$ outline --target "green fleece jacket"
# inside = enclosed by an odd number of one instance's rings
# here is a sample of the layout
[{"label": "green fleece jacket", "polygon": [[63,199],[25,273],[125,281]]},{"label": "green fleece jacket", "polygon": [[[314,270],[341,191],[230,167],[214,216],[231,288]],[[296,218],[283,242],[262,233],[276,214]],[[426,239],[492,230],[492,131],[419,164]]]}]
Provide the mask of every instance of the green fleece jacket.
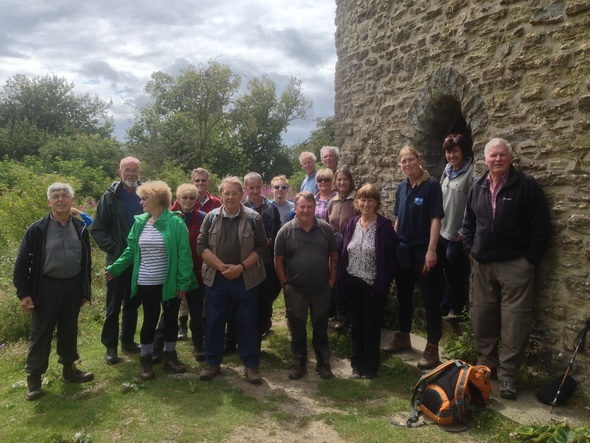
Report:
[{"label": "green fleece jacket", "polygon": [[[163,287],[162,299],[166,301],[177,297],[176,292],[180,290],[189,292],[199,286],[193,272],[192,259],[189,242],[188,232],[185,222],[175,213],[165,209],[159,218],[155,221],[154,226],[163,236],[168,258],[167,274]],[[141,255],[139,244],[139,238],[150,216],[148,213],[135,216],[135,222],[131,229],[127,241],[128,245],[122,254],[114,263],[107,267],[107,271],[116,278],[129,266],[134,265],[132,279],[131,298],[137,294],[137,285]]]}]

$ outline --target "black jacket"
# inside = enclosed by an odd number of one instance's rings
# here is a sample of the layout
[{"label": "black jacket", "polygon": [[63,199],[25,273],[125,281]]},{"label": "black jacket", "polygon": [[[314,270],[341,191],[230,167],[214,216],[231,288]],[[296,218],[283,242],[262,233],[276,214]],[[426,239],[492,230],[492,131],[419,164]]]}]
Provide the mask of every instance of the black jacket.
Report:
[{"label": "black jacket", "polygon": [[[46,235],[50,218],[48,213],[45,217],[33,223],[26,231],[20,246],[15,263],[13,277],[13,283],[16,288],[18,298],[22,300],[29,295],[33,298],[34,303],[38,303],[40,295],[39,290],[43,269]],[[91,296],[91,249],[88,231],[84,223],[76,218],[71,218],[79,239],[82,243],[82,277],[83,285],[81,297],[90,300]]]},{"label": "black jacket", "polygon": [[127,238],[132,226],[129,221],[126,208],[123,202],[117,195],[123,191],[121,183],[118,181],[113,183],[100,199],[94,219],[90,229],[92,235],[99,248],[106,253],[106,266],[114,263],[123,252],[127,246]]},{"label": "black jacket", "polygon": [[475,182],[469,193],[461,232],[464,237],[464,249],[466,253],[470,252],[475,260],[482,262],[506,261],[524,256],[529,263],[537,265],[547,248],[551,229],[549,211],[542,188],[534,178],[526,173],[517,171],[512,165],[508,174],[507,181],[497,195],[496,218],[492,218],[491,192],[487,178],[489,172]]}]

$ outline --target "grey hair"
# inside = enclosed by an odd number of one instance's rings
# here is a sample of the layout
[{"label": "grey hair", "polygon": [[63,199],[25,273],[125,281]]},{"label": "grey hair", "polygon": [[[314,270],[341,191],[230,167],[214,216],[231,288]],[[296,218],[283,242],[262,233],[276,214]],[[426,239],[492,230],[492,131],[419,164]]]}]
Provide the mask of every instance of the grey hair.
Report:
[{"label": "grey hair", "polygon": [[320,158],[322,158],[324,153],[324,152],[329,151],[333,152],[337,159],[340,159],[340,152],[338,148],[334,146],[323,146],[320,151]]},{"label": "grey hair", "polygon": [[47,191],[47,197],[48,201],[51,197],[51,194],[55,192],[62,191],[62,190],[67,192],[71,198],[74,198],[74,191],[71,185],[66,183],[57,182],[48,186]]},{"label": "grey hair", "polygon": [[210,173],[206,169],[200,167],[193,169],[193,170],[191,174],[191,179],[194,179],[196,175],[204,175],[208,181],[209,179],[210,181]]},{"label": "grey hair", "polygon": [[502,138],[493,138],[485,145],[484,150],[484,157],[488,156],[489,147],[490,148],[493,146],[500,145],[505,146],[510,156],[513,156],[513,150],[511,146],[508,141]]},{"label": "grey hair", "polygon": [[305,151],[307,152],[302,152],[299,157],[299,161],[301,164],[301,162],[304,157],[308,157],[308,156],[312,158],[314,162],[317,162],[317,159],[315,155],[311,152]]},{"label": "grey hair", "polygon": [[262,178],[260,174],[256,172],[249,172],[244,176],[244,180],[243,181],[245,187],[247,183],[250,180],[262,181]]},{"label": "grey hair", "polygon": [[239,187],[241,193],[243,193],[243,187],[242,183],[238,177],[234,176],[227,176],[222,179],[218,189],[220,195],[222,194],[224,187],[225,184],[235,185]]}]

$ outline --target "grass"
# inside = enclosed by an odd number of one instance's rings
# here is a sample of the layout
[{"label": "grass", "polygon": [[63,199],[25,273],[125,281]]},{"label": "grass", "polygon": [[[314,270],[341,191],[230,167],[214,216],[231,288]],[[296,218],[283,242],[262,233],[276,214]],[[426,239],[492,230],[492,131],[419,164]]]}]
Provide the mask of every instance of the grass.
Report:
[{"label": "grass", "polygon": [[[80,368],[95,372],[95,381],[85,384],[67,384],[62,382],[56,354],[52,352],[49,369],[44,377],[44,396],[37,401],[27,403],[24,367],[27,345],[25,340],[7,343],[0,351],[0,432],[3,442],[136,442],[313,441],[377,442],[386,441],[413,442],[509,442],[514,423],[490,410],[475,409],[472,414],[470,432],[452,435],[436,425],[413,429],[390,425],[390,421],[404,421],[408,418],[411,390],[421,373],[396,357],[384,360],[379,378],[372,380],[349,380],[350,366],[345,360],[350,353],[347,334],[330,331],[334,362],[339,362],[341,369],[338,378],[322,382],[312,369],[303,380],[289,381],[285,372],[290,364],[289,338],[284,322],[284,309],[281,297],[276,301],[273,332],[265,343],[261,367],[265,383],[255,388],[244,381],[238,356],[231,356],[224,361],[223,375],[210,382],[203,382],[198,379],[200,364],[194,361],[189,342],[180,342],[178,348],[180,359],[192,367],[188,374],[176,376],[164,374],[160,365],[156,365],[156,380],[143,383],[139,378],[138,356],[124,356],[124,363],[110,367],[104,364],[104,348],[100,342],[104,305],[104,288],[101,277],[102,257],[95,253],[94,301],[91,305],[83,307],[80,319],[79,346],[81,357]],[[14,290],[3,284],[0,288],[0,316],[13,315],[13,311],[1,308],[14,297]],[[5,276],[12,264],[0,263],[0,273]]]}]

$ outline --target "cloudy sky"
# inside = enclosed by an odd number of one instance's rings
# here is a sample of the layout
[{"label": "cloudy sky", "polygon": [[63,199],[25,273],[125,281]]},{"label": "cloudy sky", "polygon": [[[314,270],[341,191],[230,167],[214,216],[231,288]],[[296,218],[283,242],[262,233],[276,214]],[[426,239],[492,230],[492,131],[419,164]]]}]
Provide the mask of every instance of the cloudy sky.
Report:
[{"label": "cloudy sky", "polygon": [[75,92],[96,94],[105,101],[113,100],[111,111],[117,124],[116,137],[123,141],[136,107],[146,103],[145,85],[154,71],[174,73],[186,66],[204,64],[213,59],[229,66],[244,77],[244,84],[251,78],[265,74],[271,77],[282,91],[291,76],[301,79],[303,92],[314,103],[307,121],[294,121],[283,139],[290,144],[305,139],[314,127],[314,118],[333,115],[335,54],[334,39],[335,0],[126,0],[96,0],[91,2],[76,0],[3,0],[0,18],[0,83],[3,88],[7,79],[19,73],[30,77],[54,74],[76,84]]}]

